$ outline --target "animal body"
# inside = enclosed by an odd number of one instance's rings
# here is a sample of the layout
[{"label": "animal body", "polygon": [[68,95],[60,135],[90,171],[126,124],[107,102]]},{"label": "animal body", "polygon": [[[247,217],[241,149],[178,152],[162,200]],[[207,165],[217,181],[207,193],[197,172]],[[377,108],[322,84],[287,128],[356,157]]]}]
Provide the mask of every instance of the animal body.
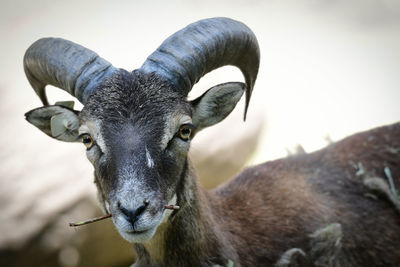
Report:
[{"label": "animal body", "polygon": [[[170,36],[145,62],[140,68],[131,72],[116,68],[93,52],[72,42],[56,38],[39,39],[27,51],[24,58],[24,67],[28,79],[45,106],[27,112],[26,119],[48,135],[61,141],[83,142],[87,149],[87,156],[94,167],[99,199],[105,211],[112,214],[113,221],[121,236],[133,244],[138,257],[135,266],[228,266],[318,266],[400,266],[400,216],[395,207],[397,199],[393,185],[400,185],[400,123],[357,134],[317,152],[293,156],[249,168],[220,187],[207,191],[200,186],[187,155],[191,141],[197,132],[222,120],[232,111],[244,92],[246,93],[246,112],[259,67],[259,47],[253,32],[241,22],[226,18],[213,18],[196,22]],[[224,65],[235,65],[244,73],[245,83],[231,82],[214,86],[194,101],[187,101],[187,95],[193,85],[206,73]],[[45,92],[47,83],[64,89],[84,104],[82,111],[75,111],[67,102],[49,106]],[[377,179],[382,186],[375,190],[364,181],[369,178]],[[166,210],[165,205],[180,205],[180,210]],[[391,172],[391,183],[386,181],[387,169]]]}]

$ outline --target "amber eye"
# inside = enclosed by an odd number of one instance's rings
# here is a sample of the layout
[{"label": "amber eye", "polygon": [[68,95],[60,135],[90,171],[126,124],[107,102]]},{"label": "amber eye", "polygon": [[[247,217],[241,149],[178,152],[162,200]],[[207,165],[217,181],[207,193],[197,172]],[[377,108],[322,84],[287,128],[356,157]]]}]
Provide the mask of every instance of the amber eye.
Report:
[{"label": "amber eye", "polygon": [[95,143],[91,136],[88,134],[83,134],[84,135],[81,135],[82,142],[86,147],[88,151]]},{"label": "amber eye", "polygon": [[179,130],[178,135],[182,140],[187,141],[190,139],[193,127],[193,126],[189,124],[184,124],[186,125],[182,125]]}]

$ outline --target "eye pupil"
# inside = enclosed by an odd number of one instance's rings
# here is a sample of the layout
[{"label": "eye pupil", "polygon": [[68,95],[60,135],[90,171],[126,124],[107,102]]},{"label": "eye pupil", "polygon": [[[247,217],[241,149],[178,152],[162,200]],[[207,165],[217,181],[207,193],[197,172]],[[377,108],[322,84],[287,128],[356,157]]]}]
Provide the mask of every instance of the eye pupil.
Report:
[{"label": "eye pupil", "polygon": [[91,136],[87,134],[86,134],[82,136],[82,143],[87,147],[85,148],[90,149],[94,144],[94,142]]},{"label": "eye pupil", "polygon": [[182,140],[186,141],[189,140],[192,130],[188,125],[184,125],[182,126],[181,127],[179,132],[179,136]]}]

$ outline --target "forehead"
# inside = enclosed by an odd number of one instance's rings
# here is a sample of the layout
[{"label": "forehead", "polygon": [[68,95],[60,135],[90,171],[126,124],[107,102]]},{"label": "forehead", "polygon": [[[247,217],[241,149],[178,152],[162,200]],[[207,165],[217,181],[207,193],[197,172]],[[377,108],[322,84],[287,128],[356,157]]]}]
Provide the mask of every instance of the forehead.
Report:
[{"label": "forehead", "polygon": [[191,116],[190,104],[186,101],[186,96],[181,92],[174,91],[167,82],[155,75],[145,75],[138,72],[131,73],[121,70],[121,72],[115,75],[108,80],[89,98],[82,111],[82,118],[100,119],[102,121],[126,123],[128,119],[132,123],[147,122],[157,120],[162,120],[177,113],[186,113]]},{"label": "forehead", "polygon": [[173,90],[168,83],[153,75],[143,75],[139,73],[130,73],[122,71],[122,72],[108,80],[89,98],[81,113],[81,120],[82,124],[86,124],[95,123],[106,139],[114,138],[118,135],[128,136],[131,132],[143,136],[159,136],[164,138],[158,142],[161,146],[165,146],[165,144],[180,124],[186,123],[190,122],[191,112],[191,107],[184,94]]}]

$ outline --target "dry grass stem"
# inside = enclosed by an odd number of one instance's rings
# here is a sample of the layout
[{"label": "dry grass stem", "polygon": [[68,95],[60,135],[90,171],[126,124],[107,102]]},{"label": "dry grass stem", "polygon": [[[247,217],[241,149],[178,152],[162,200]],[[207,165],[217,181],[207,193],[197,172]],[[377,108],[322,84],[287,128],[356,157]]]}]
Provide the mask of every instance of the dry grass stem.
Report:
[{"label": "dry grass stem", "polygon": [[84,221],[76,223],[69,223],[70,228],[71,227],[75,227],[84,225],[95,222],[106,219],[112,217],[112,214],[108,214],[98,217],[94,218]]},{"label": "dry grass stem", "polygon": [[180,209],[180,206],[174,205],[168,205],[164,207],[166,208],[164,209],[176,210]]},{"label": "dry grass stem", "polygon": [[[69,226],[72,227],[82,226],[88,224],[96,222],[102,220],[112,217],[112,214],[107,214],[102,216],[94,218],[80,222],[74,223],[69,223]],[[166,204],[165,209],[176,210],[180,209],[180,207],[176,205],[167,205]]]}]

